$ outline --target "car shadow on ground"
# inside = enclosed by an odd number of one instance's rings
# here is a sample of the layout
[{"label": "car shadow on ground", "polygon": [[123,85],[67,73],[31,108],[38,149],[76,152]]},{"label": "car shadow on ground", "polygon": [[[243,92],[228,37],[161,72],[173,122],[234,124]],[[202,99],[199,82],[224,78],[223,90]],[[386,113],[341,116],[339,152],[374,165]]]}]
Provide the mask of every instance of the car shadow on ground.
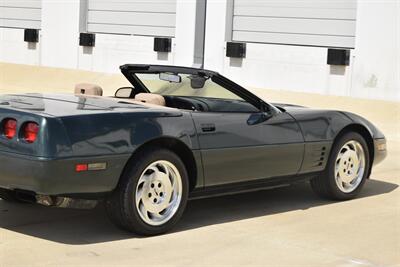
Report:
[{"label": "car shadow on ground", "polygon": [[[60,243],[74,245],[90,244],[135,238],[140,237],[120,230],[110,223],[101,205],[92,210],[73,210],[43,207],[38,205],[6,203],[0,200],[0,228],[26,235]],[[187,209],[182,219],[172,233],[218,224],[297,210],[303,210],[324,205],[334,204],[335,202],[320,199],[313,194],[308,184],[297,184],[293,186],[262,191],[205,199],[193,200],[188,203]],[[376,180],[368,180],[359,198],[369,197],[389,193],[396,189],[399,185]]]}]

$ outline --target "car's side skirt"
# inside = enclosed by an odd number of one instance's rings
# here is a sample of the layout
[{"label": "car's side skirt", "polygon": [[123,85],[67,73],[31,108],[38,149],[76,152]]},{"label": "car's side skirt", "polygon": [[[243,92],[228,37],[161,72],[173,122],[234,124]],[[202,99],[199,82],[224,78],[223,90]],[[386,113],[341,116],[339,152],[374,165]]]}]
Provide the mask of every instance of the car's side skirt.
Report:
[{"label": "car's side skirt", "polygon": [[207,187],[199,189],[196,189],[189,194],[189,199],[198,199],[226,195],[248,192],[263,190],[281,187],[288,186],[295,183],[309,180],[322,174],[319,172],[314,172],[300,175],[279,177],[274,178],[270,178],[259,180],[227,184]]}]

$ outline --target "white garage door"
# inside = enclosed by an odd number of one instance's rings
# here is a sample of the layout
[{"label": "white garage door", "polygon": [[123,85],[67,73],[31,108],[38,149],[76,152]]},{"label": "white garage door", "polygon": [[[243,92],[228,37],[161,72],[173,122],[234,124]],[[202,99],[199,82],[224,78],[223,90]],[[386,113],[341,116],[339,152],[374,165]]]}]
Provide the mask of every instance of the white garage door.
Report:
[{"label": "white garage door", "polygon": [[19,28],[26,28],[41,29],[41,0],[0,0],[0,27]]},{"label": "white garage door", "polygon": [[173,37],[175,34],[176,0],[89,0],[88,9],[88,32],[103,33],[126,34],[135,35],[158,36]]},{"label": "white garage door", "polygon": [[234,0],[233,11],[232,38],[234,41],[299,45],[337,47],[353,48],[355,40],[356,16],[357,0]]}]

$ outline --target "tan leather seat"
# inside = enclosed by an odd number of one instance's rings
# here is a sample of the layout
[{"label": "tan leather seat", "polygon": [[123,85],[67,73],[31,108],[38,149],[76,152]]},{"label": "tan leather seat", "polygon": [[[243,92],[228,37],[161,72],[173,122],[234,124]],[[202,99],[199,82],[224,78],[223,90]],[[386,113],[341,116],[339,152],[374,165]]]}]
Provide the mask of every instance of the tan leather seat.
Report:
[{"label": "tan leather seat", "polygon": [[166,102],[164,97],[160,95],[156,94],[148,93],[140,93],[135,96],[135,100],[145,103],[153,104],[155,105],[166,106]]},{"label": "tan leather seat", "polygon": [[99,86],[95,84],[84,83],[80,83],[75,86],[74,94],[84,94],[98,96],[102,96],[103,94],[103,89]]}]

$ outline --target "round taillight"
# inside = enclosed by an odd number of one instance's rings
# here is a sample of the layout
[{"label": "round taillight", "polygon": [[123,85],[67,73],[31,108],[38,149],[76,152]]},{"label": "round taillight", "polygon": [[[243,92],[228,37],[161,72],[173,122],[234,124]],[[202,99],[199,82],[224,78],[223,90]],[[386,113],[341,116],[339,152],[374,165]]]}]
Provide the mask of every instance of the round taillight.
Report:
[{"label": "round taillight", "polygon": [[3,122],[3,133],[4,135],[7,139],[11,139],[15,137],[17,130],[17,121],[14,119],[5,119]]},{"label": "round taillight", "polygon": [[23,136],[25,141],[29,143],[34,143],[37,138],[37,137],[39,130],[39,126],[37,123],[33,122],[29,122],[25,124],[23,130]]}]

